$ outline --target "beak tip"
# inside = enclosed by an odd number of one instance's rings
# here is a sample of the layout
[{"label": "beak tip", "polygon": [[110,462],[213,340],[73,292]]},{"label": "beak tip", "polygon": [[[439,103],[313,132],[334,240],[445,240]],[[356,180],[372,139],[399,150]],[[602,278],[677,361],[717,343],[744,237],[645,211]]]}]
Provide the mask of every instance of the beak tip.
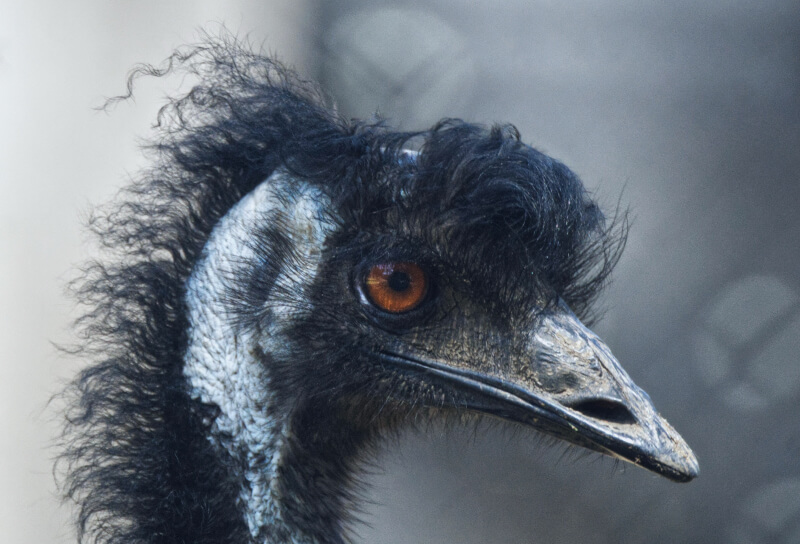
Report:
[{"label": "beak tip", "polygon": [[690,454],[687,460],[687,466],[686,475],[687,477],[686,482],[690,481],[700,475],[700,470],[699,463],[694,453],[690,451],[689,454]]},{"label": "beak tip", "polygon": [[661,473],[677,482],[684,483],[692,481],[700,475],[700,469],[698,459],[689,447],[684,443],[682,448],[677,449],[668,461],[662,465],[664,472]]}]

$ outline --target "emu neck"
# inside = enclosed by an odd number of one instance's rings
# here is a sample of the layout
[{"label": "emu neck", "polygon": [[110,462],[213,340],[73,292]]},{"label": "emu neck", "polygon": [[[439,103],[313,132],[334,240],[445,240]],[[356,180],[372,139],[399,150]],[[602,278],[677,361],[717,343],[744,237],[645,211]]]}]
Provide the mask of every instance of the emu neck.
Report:
[{"label": "emu neck", "polygon": [[[186,301],[189,319],[188,342],[184,370],[193,400],[216,408],[217,416],[209,424],[208,441],[230,468],[232,480],[238,487],[239,507],[254,542],[297,543],[342,542],[340,515],[346,464],[325,453],[334,453],[337,433],[348,433],[330,413],[324,422],[312,407],[281,405],[271,387],[270,370],[275,361],[291,358],[292,344],[285,331],[302,315],[302,304],[288,304],[275,293],[302,293],[300,281],[315,274],[324,241],[330,227],[323,214],[326,202],[323,194],[278,172],[235,205],[214,229],[187,284]],[[237,283],[256,277],[261,279],[257,323],[241,322],[241,286]],[[255,234],[271,227],[292,244],[292,262],[254,240]]]},{"label": "emu neck", "polygon": [[293,429],[288,433],[280,454],[273,487],[280,502],[282,524],[289,530],[287,536],[294,537],[280,541],[296,542],[343,543],[344,525],[348,518],[345,507],[351,502],[347,494],[350,481],[351,469],[355,456],[367,437],[357,432],[335,414],[307,406],[293,418]]},{"label": "emu neck", "polygon": [[[249,396],[236,412],[245,417],[231,417],[221,410],[211,427],[209,438],[211,444],[228,463],[234,483],[238,486],[239,508],[254,543],[295,544],[316,544],[343,543],[346,495],[350,476],[350,469],[356,453],[367,437],[354,429],[328,407],[303,406],[289,412],[271,397],[268,377],[258,375],[267,404],[262,404]],[[248,375],[248,369],[239,367],[240,378]]]}]

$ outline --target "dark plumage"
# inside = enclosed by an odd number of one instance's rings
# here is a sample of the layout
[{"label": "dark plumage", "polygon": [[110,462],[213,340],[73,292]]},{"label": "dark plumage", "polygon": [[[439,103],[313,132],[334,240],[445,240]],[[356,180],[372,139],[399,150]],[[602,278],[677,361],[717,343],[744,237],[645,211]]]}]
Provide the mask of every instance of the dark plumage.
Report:
[{"label": "dark plumage", "polygon": [[[696,462],[682,441],[661,452],[660,437],[629,448],[640,424],[653,436],[679,437],[646,406],[638,388],[629,396],[592,378],[592,368],[576,373],[568,369],[574,353],[539,340],[539,335],[568,331],[605,366],[610,353],[565,307],[583,317],[616,261],[624,240],[624,225],[607,222],[576,176],[564,165],[523,144],[513,126],[484,127],[448,119],[426,131],[394,133],[380,122],[347,121],[326,105],[322,93],[276,63],[222,39],[174,53],[168,69],[139,68],[133,76],[185,70],[200,77],[188,95],[170,102],[160,113],[154,165],[125,195],[123,202],[91,223],[112,259],[89,265],[77,293],[90,310],[79,322],[85,344],[81,352],[95,361],[75,381],[67,435],[67,494],[80,503],[79,532],[100,542],[342,542],[354,464],[379,436],[420,414],[465,417],[481,412],[521,422],[568,441],[635,461],[676,480],[695,476]],[[404,314],[381,311],[363,291],[365,274],[378,263],[416,262],[429,279],[424,301]],[[244,349],[259,378],[241,399],[231,381],[241,378],[213,367],[218,359],[237,369],[242,354],[229,355],[214,335],[224,333]],[[259,200],[247,193],[271,195],[255,220],[243,210]],[[224,236],[252,224],[244,242],[229,242]],[[246,417],[229,407],[256,406]]]}]

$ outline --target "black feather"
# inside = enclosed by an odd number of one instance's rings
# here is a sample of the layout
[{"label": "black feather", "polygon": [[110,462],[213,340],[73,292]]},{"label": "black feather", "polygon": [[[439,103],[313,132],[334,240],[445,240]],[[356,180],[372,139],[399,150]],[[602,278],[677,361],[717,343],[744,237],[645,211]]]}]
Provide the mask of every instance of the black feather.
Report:
[{"label": "black feather", "polygon": [[[90,263],[76,289],[78,300],[89,309],[77,323],[83,343],[78,354],[93,361],[72,385],[63,462],[67,464],[66,494],[79,503],[80,539],[108,543],[197,543],[248,542],[250,538],[241,513],[233,463],[211,448],[205,435],[215,410],[190,399],[182,368],[186,346],[185,283],[213,227],[232,206],[279,167],[321,188],[331,199],[341,220],[339,246],[357,254],[419,241],[466,270],[484,267],[472,277],[485,278],[487,297],[501,297],[526,277],[540,286],[537,297],[550,300],[562,297],[579,313],[585,312],[615,263],[624,241],[625,221],[607,224],[575,175],[562,164],[521,143],[518,133],[510,125],[487,128],[456,120],[443,121],[425,132],[397,133],[378,122],[345,121],[328,105],[323,93],[281,65],[224,37],[174,52],[163,69],[142,65],[130,75],[130,86],[139,76],[186,72],[199,80],[190,93],[170,101],[158,115],[157,138],[149,148],[155,165],[122,195],[122,202],[98,215],[91,227],[110,254],[107,261]],[[230,295],[242,301],[257,301],[272,285],[270,272],[255,268]],[[332,460],[330,487],[343,485],[348,462]],[[343,515],[341,504],[333,503],[320,524],[339,528]],[[281,244],[280,235],[266,227],[253,244]],[[367,433],[352,436],[351,450],[367,441]],[[420,150],[413,161],[404,154],[407,147]],[[310,405],[305,417],[323,412]]]}]

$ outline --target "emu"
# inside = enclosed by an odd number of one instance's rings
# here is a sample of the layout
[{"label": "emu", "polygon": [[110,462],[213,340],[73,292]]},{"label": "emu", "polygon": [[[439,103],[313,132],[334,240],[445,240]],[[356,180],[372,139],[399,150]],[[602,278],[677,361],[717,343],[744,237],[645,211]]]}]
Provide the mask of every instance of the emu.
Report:
[{"label": "emu", "polygon": [[699,473],[695,455],[620,366],[606,345],[581,322],[619,257],[625,238],[625,220],[607,221],[578,178],[563,164],[522,143],[513,126],[484,127],[457,120],[443,120],[427,131],[397,132],[378,121],[345,120],[328,103],[321,91],[275,61],[222,38],[175,52],[165,70],[142,66],[132,76],[184,71],[197,79],[190,92],[171,101],[160,111],[154,165],[123,195],[121,203],[97,216],[91,226],[112,256],[87,266],[76,292],[89,309],[79,321],[83,355],[93,360],[72,384],[66,434],[66,495],[78,503],[78,539],[109,543],[344,543],[360,464],[384,435],[421,421],[468,423],[482,417],[497,418],[641,466],[676,481],[689,481]]}]

